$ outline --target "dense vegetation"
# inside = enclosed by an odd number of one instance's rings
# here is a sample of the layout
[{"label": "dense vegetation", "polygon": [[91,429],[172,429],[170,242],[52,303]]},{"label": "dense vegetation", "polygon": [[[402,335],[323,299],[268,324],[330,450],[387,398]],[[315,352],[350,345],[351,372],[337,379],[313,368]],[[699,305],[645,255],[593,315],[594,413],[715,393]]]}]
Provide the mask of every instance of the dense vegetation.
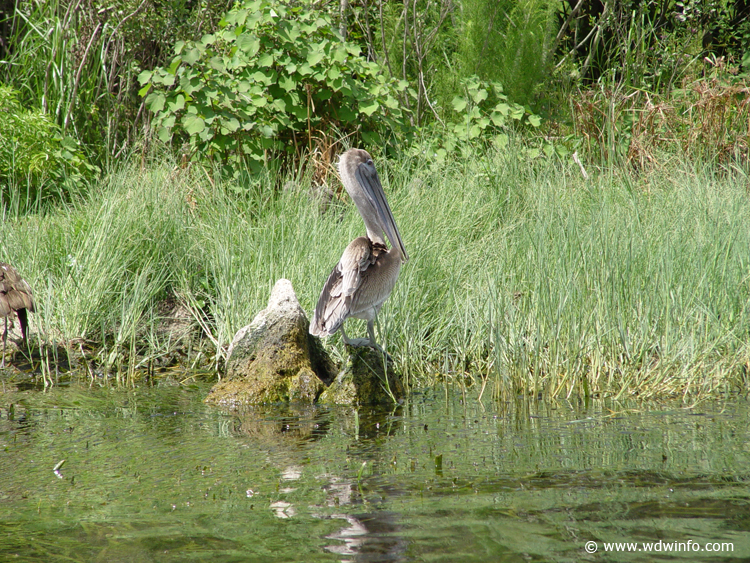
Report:
[{"label": "dense vegetation", "polygon": [[0,205],[4,223],[0,259],[13,263],[33,285],[40,307],[33,319],[47,370],[51,356],[74,358],[90,377],[129,378],[180,359],[185,366],[220,368],[231,335],[264,306],[270,288],[278,277],[291,278],[304,309],[310,312],[326,274],[361,227],[356,211],[341,198],[334,157],[346,147],[360,144],[373,151],[409,252],[412,256],[380,318],[384,341],[414,386],[447,376],[488,385],[495,393],[693,395],[746,388],[750,358],[748,222],[750,16],[745,1],[549,0],[422,0],[345,2],[261,0],[156,3],[152,0],[5,2],[0,28]]}]

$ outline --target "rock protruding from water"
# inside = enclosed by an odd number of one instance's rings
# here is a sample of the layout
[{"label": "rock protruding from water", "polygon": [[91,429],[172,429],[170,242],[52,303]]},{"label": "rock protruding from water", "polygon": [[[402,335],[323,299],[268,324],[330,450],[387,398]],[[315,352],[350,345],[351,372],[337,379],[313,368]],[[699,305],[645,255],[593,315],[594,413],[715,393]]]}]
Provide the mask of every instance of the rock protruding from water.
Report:
[{"label": "rock protruding from water", "polygon": [[314,402],[336,375],[335,368],[319,339],[309,334],[309,322],[296,297],[290,280],[280,279],[274,286],[266,309],[257,314],[251,324],[238,331],[230,345],[226,367],[226,378],[214,386],[205,400],[209,403],[232,406],[236,405],[294,401]]},{"label": "rock protruding from water", "polygon": [[392,362],[381,352],[368,347],[357,347],[347,346],[348,358],[347,362],[343,369],[320,397],[320,402],[325,403],[347,405],[359,405],[394,402],[398,402],[404,398],[405,392],[400,376],[393,369]]}]

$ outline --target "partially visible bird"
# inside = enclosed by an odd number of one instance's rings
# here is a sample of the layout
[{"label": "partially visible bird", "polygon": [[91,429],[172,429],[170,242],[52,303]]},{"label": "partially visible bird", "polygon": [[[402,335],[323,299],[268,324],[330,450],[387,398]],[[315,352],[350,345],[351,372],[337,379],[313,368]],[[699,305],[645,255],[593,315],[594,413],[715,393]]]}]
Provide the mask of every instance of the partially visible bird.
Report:
[{"label": "partially visible bird", "polygon": [[[35,305],[31,289],[28,283],[22,278],[14,267],[9,264],[0,262],[0,317],[4,318],[4,330],[2,338],[3,344],[1,367],[5,367],[5,357],[8,328],[8,318],[14,312],[18,315],[23,341],[27,343],[28,333],[28,321],[27,312],[35,312]],[[11,329],[14,324],[11,316]]]},{"label": "partially visible bird", "polygon": [[[339,262],[329,276],[319,298],[310,326],[310,334],[317,336],[328,336],[340,329],[346,343],[353,346],[368,345],[379,350],[374,333],[374,321],[383,304],[394,288],[402,263],[407,261],[408,257],[387,201],[371,156],[364,149],[350,149],[340,157],[339,170],[343,184],[356,206],[365,224],[367,236],[358,237],[347,246]],[[350,317],[367,320],[368,339],[349,340],[343,328],[344,321]],[[390,240],[392,247],[387,249],[385,237]]]}]

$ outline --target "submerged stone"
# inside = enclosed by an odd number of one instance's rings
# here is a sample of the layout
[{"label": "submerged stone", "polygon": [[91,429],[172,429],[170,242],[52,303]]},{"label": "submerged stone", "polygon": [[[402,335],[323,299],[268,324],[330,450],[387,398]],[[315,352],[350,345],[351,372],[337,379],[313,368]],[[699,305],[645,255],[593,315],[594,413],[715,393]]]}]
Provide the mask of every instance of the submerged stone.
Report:
[{"label": "submerged stone", "polygon": [[335,376],[335,368],[319,340],[308,333],[309,322],[296,297],[290,281],[281,278],[273,288],[267,308],[256,315],[251,324],[238,331],[229,347],[227,363],[226,378],[214,386],[204,401],[208,403],[227,405],[254,404],[293,401],[314,402]]},{"label": "submerged stone", "polygon": [[336,378],[320,396],[320,402],[325,403],[347,405],[359,405],[394,402],[398,402],[404,398],[405,392],[400,376],[393,370],[393,362],[380,352],[368,347],[358,347],[346,346],[349,353],[347,363]]}]

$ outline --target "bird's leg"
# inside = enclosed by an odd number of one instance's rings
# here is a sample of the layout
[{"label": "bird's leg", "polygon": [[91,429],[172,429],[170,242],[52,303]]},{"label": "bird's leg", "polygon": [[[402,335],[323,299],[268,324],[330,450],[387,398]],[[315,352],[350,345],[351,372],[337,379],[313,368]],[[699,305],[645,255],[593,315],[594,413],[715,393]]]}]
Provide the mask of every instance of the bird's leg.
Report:
[{"label": "bird's leg", "polygon": [[[368,321],[367,329],[370,340],[370,346],[374,349],[378,351],[385,357],[387,361],[391,362],[393,361],[389,354],[375,341],[374,324],[378,318],[375,319]],[[378,322],[378,327],[380,330],[380,326]]]},{"label": "bird's leg", "polygon": [[2,361],[0,363],[0,368],[4,368],[5,366],[5,359],[6,345],[8,328],[7,325],[7,317],[4,317],[4,331],[2,339],[3,343],[2,357]]},{"label": "bird's leg", "polygon": [[29,345],[28,336],[28,318],[27,311],[24,307],[24,309],[19,309],[16,311],[20,324],[23,342],[22,342],[25,347],[30,359],[31,355],[31,350]]},{"label": "bird's leg", "polygon": [[367,339],[349,339],[344,330],[343,325],[339,330],[341,331],[344,341],[348,346],[357,347],[372,346],[371,340]]},{"label": "bird's leg", "polygon": [[378,345],[375,338],[374,329],[374,319],[372,319],[367,322],[367,330],[370,342],[370,346],[378,351],[383,352],[382,348]]}]

